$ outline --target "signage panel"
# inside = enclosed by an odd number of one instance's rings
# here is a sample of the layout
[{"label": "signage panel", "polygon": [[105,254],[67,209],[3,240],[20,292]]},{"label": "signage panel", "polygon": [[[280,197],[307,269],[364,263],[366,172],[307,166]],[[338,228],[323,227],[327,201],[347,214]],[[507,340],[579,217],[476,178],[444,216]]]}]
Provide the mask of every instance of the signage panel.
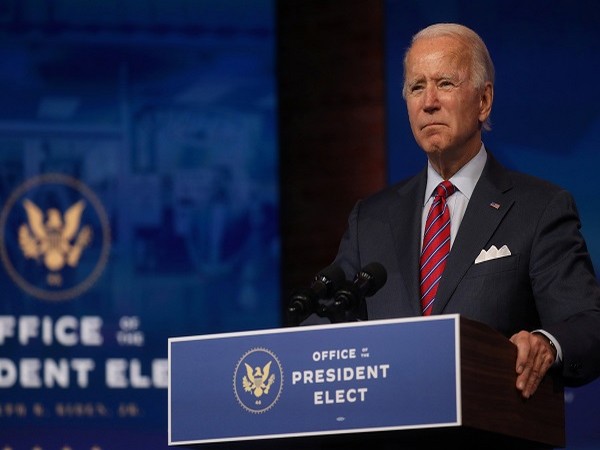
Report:
[{"label": "signage panel", "polygon": [[169,339],[169,445],[301,436],[460,425],[459,321],[457,315],[374,321],[173,338]]}]

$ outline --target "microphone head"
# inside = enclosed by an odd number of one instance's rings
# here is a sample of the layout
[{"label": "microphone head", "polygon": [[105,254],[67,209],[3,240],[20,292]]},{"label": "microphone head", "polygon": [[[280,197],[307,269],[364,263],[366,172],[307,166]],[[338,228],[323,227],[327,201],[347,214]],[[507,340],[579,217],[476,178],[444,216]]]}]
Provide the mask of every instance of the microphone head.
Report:
[{"label": "microphone head", "polygon": [[346,280],[345,274],[339,266],[331,265],[321,270],[314,278],[310,287],[303,287],[295,289],[292,294],[289,303],[287,312],[289,320],[293,323],[298,324],[314,313],[322,317],[327,313],[326,305],[321,301],[332,297],[334,294]]},{"label": "microphone head", "polygon": [[344,271],[338,265],[330,265],[319,272],[314,278],[312,285],[313,288],[321,298],[327,298],[332,296],[346,280]]},{"label": "microphone head", "polygon": [[371,262],[362,268],[360,272],[357,273],[355,280],[361,279],[367,282],[368,287],[365,293],[365,297],[371,296],[384,286],[387,280],[387,272],[383,265],[377,262]]}]

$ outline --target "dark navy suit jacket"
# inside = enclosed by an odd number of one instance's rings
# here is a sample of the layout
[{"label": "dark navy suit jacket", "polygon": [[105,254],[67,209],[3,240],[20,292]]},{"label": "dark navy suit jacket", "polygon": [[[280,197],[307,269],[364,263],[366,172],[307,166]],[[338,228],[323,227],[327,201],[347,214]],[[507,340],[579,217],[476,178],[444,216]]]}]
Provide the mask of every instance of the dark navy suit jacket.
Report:
[{"label": "dark navy suit jacket", "polygon": [[[505,169],[488,151],[488,159],[470,200],[455,240],[437,294],[432,314],[458,313],[465,317],[485,323],[508,337],[521,330],[545,329],[557,339],[563,351],[562,374],[567,385],[579,385],[589,382],[600,374],[600,289],[584,239],[580,231],[580,221],[574,200],[568,192],[555,185],[534,177]],[[340,266],[349,278],[370,262],[380,262],[387,269],[387,282],[380,290],[366,299],[368,320],[421,315],[419,301],[419,260],[422,212],[427,173],[426,168],[418,174],[357,203],[352,211],[334,263]],[[493,244],[499,249],[505,244],[511,252],[510,256],[475,264],[475,260],[482,250],[488,250]]]}]

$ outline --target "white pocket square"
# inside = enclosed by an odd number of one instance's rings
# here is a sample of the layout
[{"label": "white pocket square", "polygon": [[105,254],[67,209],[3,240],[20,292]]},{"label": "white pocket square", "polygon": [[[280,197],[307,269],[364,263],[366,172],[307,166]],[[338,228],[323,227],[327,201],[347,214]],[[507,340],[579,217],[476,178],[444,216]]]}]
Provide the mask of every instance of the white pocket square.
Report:
[{"label": "white pocket square", "polygon": [[475,260],[475,264],[476,264],[498,258],[506,257],[512,255],[507,245],[503,245],[499,250],[495,245],[492,245],[488,251],[482,250],[478,256]]}]

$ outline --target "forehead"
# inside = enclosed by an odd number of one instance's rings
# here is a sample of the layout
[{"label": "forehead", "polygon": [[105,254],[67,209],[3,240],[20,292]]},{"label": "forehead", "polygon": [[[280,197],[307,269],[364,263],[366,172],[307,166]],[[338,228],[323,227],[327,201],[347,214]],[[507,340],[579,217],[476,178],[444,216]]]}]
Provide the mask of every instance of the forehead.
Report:
[{"label": "forehead", "polygon": [[408,77],[413,77],[423,75],[430,75],[434,73],[450,73],[463,72],[468,68],[470,60],[470,53],[464,44],[456,38],[446,36],[433,38],[421,38],[414,42],[408,53],[406,63],[406,70]]}]

